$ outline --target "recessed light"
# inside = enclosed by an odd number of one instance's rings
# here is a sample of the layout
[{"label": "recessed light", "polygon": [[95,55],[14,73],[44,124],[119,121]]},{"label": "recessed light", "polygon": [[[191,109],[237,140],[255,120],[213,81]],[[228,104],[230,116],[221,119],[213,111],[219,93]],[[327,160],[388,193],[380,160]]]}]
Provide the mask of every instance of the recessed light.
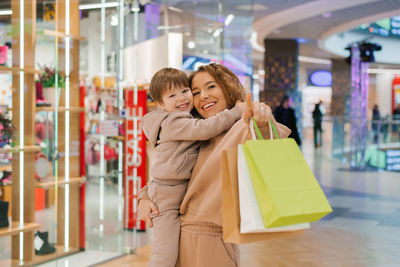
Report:
[{"label": "recessed light", "polygon": [[256,4],[252,5],[240,5],[236,6],[237,9],[245,11],[264,11],[268,9],[268,7],[264,5],[259,4]]},{"label": "recessed light", "polygon": [[187,45],[189,49],[194,49],[195,47],[196,46],[194,41],[189,41]]}]

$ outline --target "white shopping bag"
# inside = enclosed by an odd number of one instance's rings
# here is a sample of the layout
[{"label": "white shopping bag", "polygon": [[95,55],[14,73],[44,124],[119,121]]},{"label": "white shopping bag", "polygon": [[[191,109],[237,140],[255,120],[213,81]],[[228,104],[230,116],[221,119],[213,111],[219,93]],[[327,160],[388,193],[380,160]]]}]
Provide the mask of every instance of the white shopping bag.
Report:
[{"label": "white shopping bag", "polygon": [[273,232],[280,232],[293,231],[310,228],[309,223],[304,223],[292,225],[281,227],[265,228],[259,208],[255,195],[245,157],[242,145],[238,145],[238,180],[240,215],[240,233],[250,233]]}]

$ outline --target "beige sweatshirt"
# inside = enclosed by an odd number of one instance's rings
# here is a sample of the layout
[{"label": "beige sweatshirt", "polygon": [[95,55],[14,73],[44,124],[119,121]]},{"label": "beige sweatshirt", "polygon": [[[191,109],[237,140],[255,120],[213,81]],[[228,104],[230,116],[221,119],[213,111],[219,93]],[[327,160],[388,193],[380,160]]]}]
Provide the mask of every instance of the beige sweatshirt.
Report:
[{"label": "beige sweatshirt", "polygon": [[230,110],[225,110],[210,118],[206,119],[194,119],[190,113],[179,111],[169,112],[162,110],[153,111],[145,115],[142,119],[142,128],[147,138],[155,148],[155,154],[152,170],[152,175],[154,180],[160,183],[171,185],[179,184],[185,181],[191,177],[193,167],[197,159],[199,146],[201,141],[207,140],[219,135],[223,132],[231,128],[234,123],[240,119],[242,112],[237,106]]},{"label": "beige sweatshirt", "polygon": [[[241,144],[250,138],[248,125],[242,120],[238,120],[229,131],[224,133],[201,144],[197,161],[193,169],[191,178],[187,190],[186,194],[181,205],[180,212],[181,223],[191,223],[195,224],[204,223],[213,223],[222,227],[222,178],[221,159],[222,151],[228,148],[236,148],[238,144]],[[280,138],[284,138],[289,136],[290,130],[284,125],[274,122]],[[139,199],[148,198],[147,193],[147,186],[140,190]],[[269,138],[269,125],[261,130],[265,138]]]}]

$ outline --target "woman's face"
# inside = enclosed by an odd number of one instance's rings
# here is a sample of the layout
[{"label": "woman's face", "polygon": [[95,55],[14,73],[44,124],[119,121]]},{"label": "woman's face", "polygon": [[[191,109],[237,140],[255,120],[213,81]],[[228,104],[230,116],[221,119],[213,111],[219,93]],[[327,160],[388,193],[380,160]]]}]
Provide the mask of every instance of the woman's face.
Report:
[{"label": "woman's face", "polygon": [[212,76],[207,72],[199,72],[194,76],[192,80],[192,84],[193,102],[194,106],[198,112],[203,118],[207,118],[211,117],[224,110],[227,109],[227,102],[220,86],[216,82]]}]

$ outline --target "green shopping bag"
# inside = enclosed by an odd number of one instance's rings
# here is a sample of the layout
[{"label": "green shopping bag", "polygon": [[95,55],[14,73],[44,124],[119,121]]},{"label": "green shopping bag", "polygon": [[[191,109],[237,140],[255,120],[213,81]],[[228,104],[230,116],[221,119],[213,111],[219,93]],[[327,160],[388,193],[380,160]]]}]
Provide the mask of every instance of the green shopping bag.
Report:
[{"label": "green shopping bag", "polygon": [[[283,226],[316,221],[332,211],[332,210],[318,182],[309,167],[296,143],[293,139],[289,138],[278,139],[278,135],[274,126],[270,121],[271,137],[274,135],[276,139],[264,140],[254,121],[252,121],[256,130],[259,140],[250,140],[246,141],[243,147],[252,183],[263,220],[264,224],[266,228]],[[250,126],[252,130],[254,126]]]}]

